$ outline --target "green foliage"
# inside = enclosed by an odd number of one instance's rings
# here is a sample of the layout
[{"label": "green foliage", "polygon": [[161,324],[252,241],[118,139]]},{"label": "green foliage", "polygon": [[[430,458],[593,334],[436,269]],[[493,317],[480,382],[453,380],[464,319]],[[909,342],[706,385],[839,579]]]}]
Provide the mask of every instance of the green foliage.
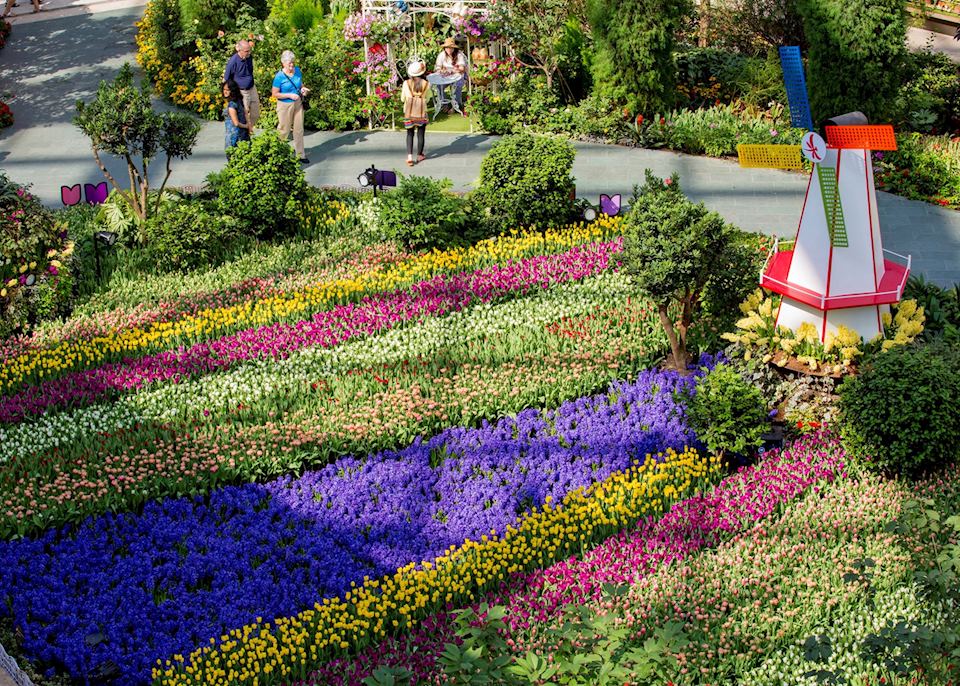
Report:
[{"label": "green foliage", "polygon": [[[108,180],[129,204],[139,219],[145,221],[156,207],[147,202],[150,188],[149,164],[160,152],[166,156],[166,174],[160,188],[161,192],[172,170],[171,166],[173,159],[184,159],[190,155],[200,129],[199,123],[185,114],[173,112],[158,113],[153,111],[149,89],[145,83],[138,86],[134,83],[132,67],[125,62],[112,84],[102,80],[92,103],[77,102],[74,124],[90,138],[95,159]],[[122,190],[119,184],[106,169],[100,158],[102,152],[126,159],[131,183],[129,190]]]},{"label": "green foliage", "polygon": [[70,307],[72,280],[70,274],[72,247],[69,243],[65,227],[27,188],[11,181],[0,171],[0,334],[5,336],[19,330],[26,330],[39,319],[64,313]]},{"label": "green foliage", "polygon": [[805,50],[806,42],[802,21],[797,11],[796,2],[785,2],[781,0],[731,0],[713,4],[710,21],[710,38],[719,44],[747,55],[761,55],[771,49],[776,49],[784,45],[797,45]]},{"label": "green foliage", "polygon": [[905,6],[902,0],[866,0],[854,3],[843,0],[797,0],[797,9],[803,21],[805,34],[809,42],[807,81],[814,124],[818,125],[828,118],[856,110],[863,111],[872,122],[888,122],[902,80],[906,54],[905,40],[906,36]]},{"label": "green foliage", "polygon": [[922,339],[929,341],[942,337],[946,340],[955,343],[960,343],[960,283],[950,288],[942,288],[936,284],[926,281],[921,274],[910,275],[903,295],[904,299],[913,299],[923,310],[925,318]]},{"label": "green foliage", "polygon": [[927,133],[954,131],[960,128],[960,67],[946,55],[925,50],[914,53],[908,53],[905,65],[903,81],[896,99],[894,115],[898,124],[911,130]]},{"label": "green foliage", "polygon": [[[734,249],[734,230],[715,212],[709,212],[702,203],[693,205],[680,191],[678,174],[664,181],[647,169],[645,185],[635,188],[631,208],[624,220],[624,240],[623,269],[656,304],[662,324],[670,342],[673,367],[685,370],[688,360],[687,333],[700,312],[703,291],[711,280],[725,273],[731,260],[730,251]],[[676,325],[668,312],[673,305],[679,305],[680,317]]]},{"label": "green foliage", "polygon": [[312,0],[296,0],[289,9],[289,21],[293,28],[300,32],[304,33],[312,29],[323,16],[323,7],[318,5]]},{"label": "green foliage", "polygon": [[594,62],[594,81],[600,92],[626,105],[632,112],[648,114],[665,110],[673,105],[676,80],[676,69],[673,59],[674,37],[691,11],[691,5],[685,0],[588,0],[588,14],[597,50]]},{"label": "green foliage", "polygon": [[220,29],[230,33],[237,28],[236,19],[242,7],[246,5],[254,15],[260,18],[267,17],[267,5],[266,0],[179,0],[182,26],[183,32],[189,36],[205,39],[215,35]]},{"label": "green foliage", "polygon": [[502,228],[508,229],[535,225],[544,228],[561,225],[568,220],[572,211],[572,193],[574,181],[571,173],[576,152],[573,146],[566,140],[522,134],[516,134],[505,137],[493,145],[481,164],[479,184],[475,199]]},{"label": "green foliage", "polygon": [[648,147],[666,147],[674,150],[717,157],[735,154],[737,145],[743,143],[799,145],[803,130],[790,128],[781,106],[761,115],[747,115],[733,105],[719,105],[705,109],[673,111],[661,117],[654,117],[644,122],[640,129],[640,137]]},{"label": "green foliage", "polygon": [[452,244],[464,242],[463,235],[471,219],[469,203],[451,192],[452,183],[449,179],[437,180],[428,177],[402,176],[397,189],[381,195],[379,225],[384,239],[397,240],[412,248],[433,247],[443,248]]},{"label": "green foliage", "polygon": [[355,47],[343,38],[343,22],[333,17],[321,19],[305,38],[302,54],[298,53],[305,75],[323,75],[322,80],[313,87],[310,96],[311,107],[305,114],[305,126],[322,130],[331,129],[339,131],[355,129],[363,121],[361,96],[365,91],[365,85],[361,76],[353,72],[353,60],[362,58]]},{"label": "green foliage", "polygon": [[728,365],[720,364],[697,381],[696,390],[687,407],[687,418],[696,435],[713,454],[749,454],[762,444],[762,436],[768,428],[769,423],[763,397],[758,389],[744,380],[737,371]]},{"label": "green foliage", "polygon": [[299,205],[306,200],[307,186],[303,170],[290,144],[272,132],[266,132],[247,142],[241,142],[234,150],[220,179],[219,202],[221,211],[245,223],[253,233],[259,236],[269,236],[288,233],[294,230]]},{"label": "green foliage", "polygon": [[724,332],[731,331],[742,316],[740,305],[757,287],[757,275],[762,269],[773,240],[762,234],[735,230],[729,246],[712,277],[705,286],[701,300],[701,314],[692,324],[688,340],[691,347],[701,352],[713,352],[728,345],[722,338]]},{"label": "green foliage", "polygon": [[213,266],[221,261],[225,253],[240,235],[240,228],[235,220],[230,217],[209,212],[201,201],[182,201],[155,215],[147,222],[146,231],[148,238],[149,251],[160,270],[182,270],[191,268]]},{"label": "green foliage", "polygon": [[895,193],[909,199],[929,201],[945,206],[960,207],[960,142],[953,141],[947,136],[937,137],[925,136],[919,133],[897,134],[897,150],[874,153],[875,178],[879,188]]},{"label": "green foliage", "polygon": [[840,429],[845,448],[850,454],[862,456],[871,468],[898,473],[912,473],[950,463],[957,458],[960,444],[960,353],[955,346],[944,343],[895,347],[870,359],[864,364],[860,375],[849,379],[840,387]]},{"label": "green foliage", "polygon": [[[609,686],[627,683],[663,683],[677,668],[675,654],[688,644],[680,623],[668,622],[641,642],[629,624],[616,620],[613,615],[597,615],[588,607],[566,606],[563,623],[546,627],[545,645],[551,646],[551,660],[546,659],[533,649],[522,655],[514,654],[504,637],[506,611],[503,607],[482,605],[477,610],[458,610],[455,625],[458,643],[448,643],[438,661],[449,683],[470,686],[485,684],[512,686],[547,683]],[[629,589],[607,585],[603,589],[605,597],[622,596]],[[372,681],[370,686],[378,686],[389,682]]]}]

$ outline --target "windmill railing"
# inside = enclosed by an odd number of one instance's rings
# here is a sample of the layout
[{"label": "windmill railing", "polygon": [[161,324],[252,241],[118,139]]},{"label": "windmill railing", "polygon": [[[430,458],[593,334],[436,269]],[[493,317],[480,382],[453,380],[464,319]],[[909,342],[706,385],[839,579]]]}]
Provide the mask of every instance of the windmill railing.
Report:
[{"label": "windmill railing", "polygon": [[905,255],[883,248],[885,267],[885,274],[877,289],[869,292],[831,295],[827,295],[803,286],[785,281],[786,273],[782,274],[783,278],[777,278],[783,270],[781,264],[776,277],[772,274],[776,254],[783,252],[792,252],[794,240],[782,241],[777,237],[767,257],[760,275],[761,285],[765,288],[801,301],[811,306],[824,310],[838,309],[866,305],[895,303],[901,298],[912,267],[912,256]]}]

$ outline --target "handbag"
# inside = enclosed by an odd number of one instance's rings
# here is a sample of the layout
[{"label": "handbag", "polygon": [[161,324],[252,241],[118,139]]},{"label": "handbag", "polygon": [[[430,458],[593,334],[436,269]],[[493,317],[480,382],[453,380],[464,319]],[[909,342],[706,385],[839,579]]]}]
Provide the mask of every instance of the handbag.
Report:
[{"label": "handbag", "polygon": [[[303,110],[306,111],[310,109],[310,103],[308,97],[303,95],[298,89],[298,94],[300,95],[300,99],[301,105]],[[296,90],[296,85],[288,75],[284,72],[284,76],[294,87]]]}]

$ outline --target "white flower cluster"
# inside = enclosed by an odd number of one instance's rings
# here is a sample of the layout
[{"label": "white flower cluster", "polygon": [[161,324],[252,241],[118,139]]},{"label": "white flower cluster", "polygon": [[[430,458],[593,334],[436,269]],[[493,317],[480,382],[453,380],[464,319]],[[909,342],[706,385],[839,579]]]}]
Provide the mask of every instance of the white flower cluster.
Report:
[{"label": "white flower cluster", "polygon": [[879,676],[890,677],[881,665],[865,660],[863,656],[863,643],[867,637],[902,621],[915,630],[920,624],[937,631],[946,629],[951,616],[945,607],[923,597],[915,584],[878,590],[873,608],[864,603],[847,613],[839,616],[828,626],[818,628],[812,634],[829,638],[832,655],[823,663],[810,662],[804,658],[804,640],[771,655],[757,668],[737,679],[740,686],[780,686],[784,684],[817,686],[817,678],[804,675],[817,670],[833,671],[842,677],[841,683],[879,683]]}]

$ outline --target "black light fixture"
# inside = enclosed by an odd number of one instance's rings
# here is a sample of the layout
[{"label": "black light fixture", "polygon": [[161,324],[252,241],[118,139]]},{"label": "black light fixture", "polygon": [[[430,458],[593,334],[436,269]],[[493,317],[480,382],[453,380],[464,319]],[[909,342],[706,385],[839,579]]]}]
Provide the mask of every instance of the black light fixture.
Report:
[{"label": "black light fixture", "polygon": [[583,211],[582,215],[584,220],[589,223],[596,220],[598,215],[597,209],[593,205],[588,205]]},{"label": "black light fixture", "polygon": [[397,184],[397,177],[395,172],[391,171],[378,170],[373,164],[358,175],[357,180],[359,184],[362,188],[373,187],[374,197],[376,197],[378,188],[382,190],[385,187],[395,187]]},{"label": "black light fixture", "polygon": [[377,171],[374,165],[372,165],[358,175],[357,180],[359,184],[362,188],[366,188],[372,186],[374,187],[374,191],[376,191],[376,173]]},{"label": "black light fixture", "polygon": [[112,247],[116,242],[118,238],[118,234],[110,231],[99,231],[94,234],[93,243],[95,258],[96,275],[98,282],[101,280],[101,265],[99,245],[102,243],[105,247]]}]

